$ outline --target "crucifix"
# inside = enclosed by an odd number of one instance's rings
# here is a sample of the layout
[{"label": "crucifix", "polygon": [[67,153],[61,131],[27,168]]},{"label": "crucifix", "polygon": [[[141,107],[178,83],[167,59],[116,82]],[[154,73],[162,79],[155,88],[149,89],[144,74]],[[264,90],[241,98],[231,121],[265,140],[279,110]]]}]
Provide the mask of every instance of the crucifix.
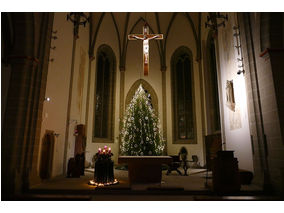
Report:
[{"label": "crucifix", "polygon": [[163,39],[163,34],[149,34],[149,27],[146,21],[143,27],[143,34],[132,34],[128,35],[128,39],[131,40],[143,40],[143,64],[144,76],[146,76],[148,75],[149,67],[149,40],[155,39],[159,39],[159,40]]}]

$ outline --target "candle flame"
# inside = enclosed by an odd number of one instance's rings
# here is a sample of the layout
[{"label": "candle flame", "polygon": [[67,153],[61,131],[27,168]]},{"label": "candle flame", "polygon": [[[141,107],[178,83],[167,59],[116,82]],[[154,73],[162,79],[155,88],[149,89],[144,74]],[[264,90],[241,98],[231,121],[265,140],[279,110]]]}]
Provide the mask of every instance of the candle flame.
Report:
[{"label": "candle flame", "polygon": [[117,184],[119,183],[117,179],[113,179],[115,180],[112,182],[102,183],[98,183],[93,180],[91,180],[89,181],[89,185],[91,185],[99,187],[107,186]]}]

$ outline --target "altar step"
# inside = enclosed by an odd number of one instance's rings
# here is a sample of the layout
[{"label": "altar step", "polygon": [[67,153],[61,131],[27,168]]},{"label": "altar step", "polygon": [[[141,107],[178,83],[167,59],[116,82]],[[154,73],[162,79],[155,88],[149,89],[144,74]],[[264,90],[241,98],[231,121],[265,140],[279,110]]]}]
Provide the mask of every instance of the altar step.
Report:
[{"label": "altar step", "polygon": [[15,200],[18,201],[18,200],[25,201],[88,201],[92,200],[92,196],[88,195],[76,195],[60,194],[56,194],[52,193],[52,194],[45,193],[41,194],[35,193],[36,194],[30,193],[19,196],[16,196]]},{"label": "altar step", "polygon": [[[32,187],[27,194],[19,198],[19,200],[152,200],[190,200],[239,199],[247,200],[252,199],[263,199],[264,195],[261,190],[261,189],[253,185],[242,186],[241,191],[236,194],[222,195],[214,194],[210,187],[212,181],[210,173],[199,173],[200,171],[196,170],[197,173],[189,176],[181,176],[175,173],[168,175],[163,175],[162,182],[161,184],[137,184],[129,185],[127,171],[121,171],[115,170],[115,178],[119,179],[119,184],[103,187],[96,188],[95,186],[88,185],[89,180],[93,179],[93,173],[86,171],[84,176],[79,177],[81,178],[67,178],[63,176],[60,176],[52,178]],[[205,187],[206,177],[208,177],[207,182],[208,187]]]},{"label": "altar step", "polygon": [[250,201],[257,200],[261,201],[270,200],[283,200],[283,197],[272,196],[268,196],[260,192],[254,192],[246,193],[242,192],[237,194],[225,195],[218,195],[211,192],[206,193],[198,191],[186,191],[174,189],[167,190],[165,189],[158,189],[152,188],[145,191],[124,189],[125,190],[113,190],[100,188],[99,190],[91,191],[80,191],[76,190],[72,191],[68,190],[63,190],[59,191],[53,190],[33,190],[26,194],[17,198],[19,200],[30,201],[76,201],[142,201],[165,201],[169,200],[174,201]]},{"label": "altar step", "polygon": [[125,195],[171,195],[190,196],[188,195],[195,196],[214,196],[218,197],[223,196],[241,196],[245,197],[252,196],[266,196],[262,191],[241,191],[236,193],[224,194],[220,194],[213,192],[209,190],[198,191],[186,191],[182,188],[168,187],[170,188],[150,187],[143,190],[135,189],[128,187],[112,188],[102,187],[100,188],[96,188],[92,190],[81,190],[47,189],[32,189],[25,195],[29,195],[30,197],[34,197],[38,195],[45,196],[51,196],[53,195],[58,197],[62,196],[66,198],[71,199],[78,197],[78,199],[88,199],[88,196],[103,195],[118,195],[116,196]]}]

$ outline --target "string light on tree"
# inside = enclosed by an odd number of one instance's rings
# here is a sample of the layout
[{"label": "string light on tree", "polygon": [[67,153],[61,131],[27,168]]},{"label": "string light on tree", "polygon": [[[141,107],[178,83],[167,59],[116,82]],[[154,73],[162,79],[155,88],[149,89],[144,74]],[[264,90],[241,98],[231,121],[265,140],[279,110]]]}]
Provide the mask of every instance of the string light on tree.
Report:
[{"label": "string light on tree", "polygon": [[141,84],[135,93],[135,95],[126,109],[125,115],[122,122],[122,130],[120,134],[122,142],[121,146],[121,150],[123,155],[136,156],[151,156],[162,155],[165,145],[165,141],[163,140],[161,132],[159,127],[160,125],[158,116],[155,113],[151,105],[150,96],[148,96],[142,86]]}]

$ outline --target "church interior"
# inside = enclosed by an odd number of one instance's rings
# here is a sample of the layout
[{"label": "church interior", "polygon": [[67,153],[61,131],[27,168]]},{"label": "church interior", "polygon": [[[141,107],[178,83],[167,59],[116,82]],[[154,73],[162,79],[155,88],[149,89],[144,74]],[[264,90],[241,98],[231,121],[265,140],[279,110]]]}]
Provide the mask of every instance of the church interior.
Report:
[{"label": "church interior", "polygon": [[[201,200],[283,200],[284,194],[284,73],[284,13],[274,12],[58,12],[1,12],[1,200]],[[164,144],[160,158],[164,157],[165,161],[155,171],[149,162],[152,171],[145,170],[136,163],[125,164],[122,147],[125,132],[121,125],[140,86],[157,118],[162,140]],[[111,185],[90,185],[90,180],[98,174],[96,164],[98,153],[109,152],[117,184]],[[133,166],[139,168],[140,176],[145,174],[152,175],[157,172],[162,177],[158,184],[132,184],[130,170]],[[75,167],[80,163],[80,174],[76,177]],[[150,158],[142,153],[140,162]]]}]

